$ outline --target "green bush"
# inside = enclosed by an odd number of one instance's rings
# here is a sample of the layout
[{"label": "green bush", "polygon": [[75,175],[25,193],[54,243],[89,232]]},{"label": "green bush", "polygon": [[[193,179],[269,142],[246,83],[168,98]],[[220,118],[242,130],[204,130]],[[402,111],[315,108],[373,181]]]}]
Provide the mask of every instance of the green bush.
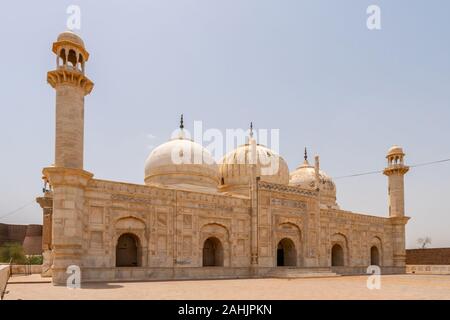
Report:
[{"label": "green bush", "polygon": [[43,261],[43,256],[41,255],[29,255],[31,256],[27,256],[28,264],[35,265],[42,265]]},{"label": "green bush", "polygon": [[12,263],[19,264],[25,264],[27,261],[27,257],[25,256],[23,248],[21,244],[17,243],[7,243],[0,247],[0,262],[4,262],[9,263],[12,259]]}]

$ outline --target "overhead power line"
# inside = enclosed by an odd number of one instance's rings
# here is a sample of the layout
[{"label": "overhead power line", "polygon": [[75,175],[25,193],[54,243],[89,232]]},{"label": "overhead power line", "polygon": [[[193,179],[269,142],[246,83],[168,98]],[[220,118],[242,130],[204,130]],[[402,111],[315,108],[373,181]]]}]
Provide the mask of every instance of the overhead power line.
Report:
[{"label": "overhead power line", "polygon": [[[375,174],[378,174],[383,172],[383,170],[378,170],[374,171],[359,173],[342,176],[335,177],[333,178],[334,180],[339,179],[355,177],[360,176]],[[416,167],[427,166],[440,163],[446,162],[450,161],[450,158],[446,159],[422,163],[417,164],[409,165],[410,168]]]},{"label": "overhead power line", "polygon": [[333,178],[334,180],[346,178],[361,176],[375,174],[381,173],[384,171],[380,170],[377,170],[379,171],[374,171],[359,173],[348,175],[335,177]]},{"label": "overhead power line", "polygon": [[0,215],[0,219],[6,218],[6,217],[14,214],[22,210],[27,207],[33,203],[35,203],[35,199],[33,199],[33,200],[25,204],[20,207],[5,214],[1,216]]},{"label": "overhead power line", "polygon": [[440,163],[446,162],[450,161],[450,157],[449,159],[438,160],[436,161],[428,162],[412,165],[409,167],[415,167],[424,166]]}]

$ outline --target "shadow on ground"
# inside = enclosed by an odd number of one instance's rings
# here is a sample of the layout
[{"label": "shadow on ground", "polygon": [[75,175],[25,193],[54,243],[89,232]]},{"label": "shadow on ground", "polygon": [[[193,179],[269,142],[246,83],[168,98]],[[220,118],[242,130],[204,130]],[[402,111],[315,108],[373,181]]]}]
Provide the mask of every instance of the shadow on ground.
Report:
[{"label": "shadow on ground", "polygon": [[116,289],[123,288],[123,286],[122,285],[106,283],[86,283],[88,284],[83,284],[81,285],[81,289]]}]

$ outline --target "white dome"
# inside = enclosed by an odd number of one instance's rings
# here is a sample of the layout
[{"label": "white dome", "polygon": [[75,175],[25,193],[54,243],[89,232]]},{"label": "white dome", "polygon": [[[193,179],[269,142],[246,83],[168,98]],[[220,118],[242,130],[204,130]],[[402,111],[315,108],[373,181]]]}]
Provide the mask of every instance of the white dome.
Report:
[{"label": "white dome", "polygon": [[217,188],[218,182],[218,167],[210,152],[199,144],[182,136],[171,140],[155,148],[150,154],[145,163],[145,184],[150,185],[176,186],[179,185],[192,185]]},{"label": "white dome", "polygon": [[290,174],[290,179],[289,183],[290,185],[312,190],[316,190],[320,186],[321,203],[334,208],[338,208],[336,201],[336,187],[331,177],[321,170],[319,170],[319,185],[316,184],[315,171],[314,166],[310,165],[306,159],[303,164]]},{"label": "white dome", "polygon": [[[222,190],[241,193],[248,194],[251,171],[251,157],[250,144],[246,144],[241,146],[224,156],[221,162],[219,170],[221,180]],[[284,159],[272,150],[262,145],[256,145],[257,176],[260,176],[261,181],[287,185],[289,182],[289,169]]]}]

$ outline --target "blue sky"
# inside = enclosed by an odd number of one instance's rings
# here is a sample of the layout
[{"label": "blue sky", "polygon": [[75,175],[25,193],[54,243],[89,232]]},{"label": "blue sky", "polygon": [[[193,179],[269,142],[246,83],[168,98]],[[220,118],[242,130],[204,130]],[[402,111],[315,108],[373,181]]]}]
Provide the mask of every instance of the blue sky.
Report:
[{"label": "blue sky", "polygon": [[[386,150],[395,143],[403,146],[410,164],[450,158],[450,26],[448,1],[361,1],[212,0],[104,1],[17,1],[3,2],[0,14],[1,61],[0,86],[1,125],[0,144],[2,173],[0,187],[0,216],[32,201],[42,191],[41,169],[54,161],[54,91],[46,82],[46,72],[54,68],[56,62],[50,47],[58,34],[66,29],[66,7],[75,4],[81,6],[81,34],[91,55],[86,67],[88,76],[95,82],[95,88],[85,101],[85,168],[99,178],[142,183],[144,162],[152,147],[166,141],[178,123],[179,114],[184,112],[186,128],[192,128],[193,120],[202,120],[205,128],[246,128],[251,120],[257,128],[280,128],[280,151],[292,171],[302,160],[304,146],[308,147],[311,155],[320,154],[322,169],[334,177],[356,173],[384,169]],[[450,246],[450,162],[412,169],[406,176],[406,210],[411,219],[407,227],[407,246],[416,247],[417,237],[432,237],[432,246]],[[339,204],[345,209],[387,217],[387,178],[381,174],[336,180]],[[7,223],[42,223],[41,211],[36,203],[0,220]],[[381,7],[381,31],[369,31],[366,27],[366,9],[371,3]]]}]

